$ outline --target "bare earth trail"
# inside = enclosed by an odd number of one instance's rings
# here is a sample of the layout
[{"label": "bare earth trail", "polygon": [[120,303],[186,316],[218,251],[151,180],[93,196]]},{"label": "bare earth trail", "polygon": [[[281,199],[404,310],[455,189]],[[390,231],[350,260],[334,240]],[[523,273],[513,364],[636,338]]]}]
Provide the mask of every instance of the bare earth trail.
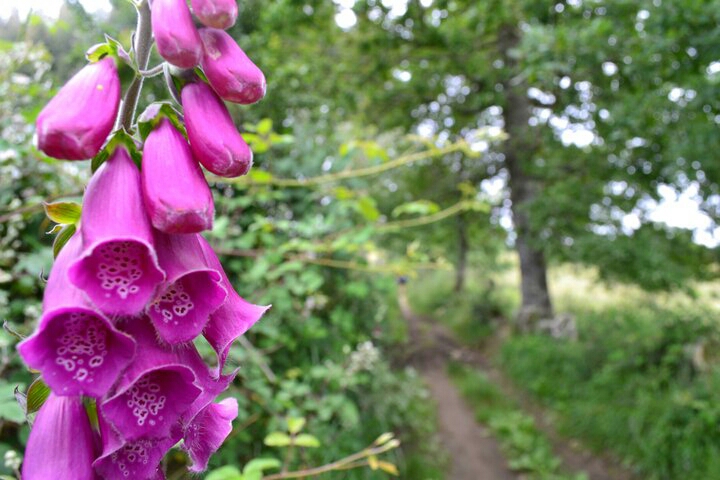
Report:
[{"label": "bare earth trail", "polygon": [[398,300],[402,314],[408,324],[411,349],[408,353],[407,361],[418,369],[425,381],[437,405],[439,438],[450,457],[451,464],[448,480],[507,480],[522,479],[524,475],[511,472],[497,442],[484,427],[476,423],[473,411],[464,401],[447,375],[447,361],[452,359],[471,365],[481,371],[508,395],[517,400],[525,412],[533,416],[537,425],[547,436],[553,445],[554,452],[562,461],[567,470],[575,472],[585,471],[590,480],[633,480],[633,476],[619,466],[611,459],[590,454],[577,444],[560,437],[553,428],[552,421],[544,410],[533,404],[495,369],[481,352],[460,346],[444,328],[431,319],[413,313],[408,301],[404,285],[399,285]]}]

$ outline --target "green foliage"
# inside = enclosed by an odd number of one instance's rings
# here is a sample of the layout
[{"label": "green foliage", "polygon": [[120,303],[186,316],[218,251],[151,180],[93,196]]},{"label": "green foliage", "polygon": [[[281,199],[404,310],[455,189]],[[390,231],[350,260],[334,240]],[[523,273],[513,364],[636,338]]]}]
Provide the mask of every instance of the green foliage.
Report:
[{"label": "green foliage", "polygon": [[465,398],[474,408],[477,420],[487,426],[498,440],[512,470],[522,473],[524,478],[543,480],[583,480],[588,478],[584,473],[569,475],[561,473],[561,460],[554,456],[550,442],[536,426],[532,417],[524,413],[509,399],[483,374],[469,367],[454,363],[449,366],[449,372],[453,381],[458,387]]},{"label": "green foliage", "polygon": [[560,413],[562,429],[566,434],[586,438],[596,449],[613,451],[640,470],[643,478],[656,479],[676,478],[691,479],[713,478],[717,472],[720,441],[717,426],[720,415],[718,392],[720,373],[714,352],[720,340],[720,333],[715,314],[696,305],[664,308],[627,303],[604,309],[578,311],[579,342],[565,342],[538,336],[511,339],[502,349],[502,364],[511,377]]}]

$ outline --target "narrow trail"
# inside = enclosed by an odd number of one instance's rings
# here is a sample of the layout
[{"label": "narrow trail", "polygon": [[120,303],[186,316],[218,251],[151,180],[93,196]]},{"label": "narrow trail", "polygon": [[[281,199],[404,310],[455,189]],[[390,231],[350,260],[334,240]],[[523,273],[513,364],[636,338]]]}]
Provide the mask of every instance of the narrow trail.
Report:
[{"label": "narrow trail", "polygon": [[[580,446],[577,442],[560,437],[555,430],[546,411],[535,404],[506,379],[502,373],[491,365],[486,353],[460,346],[444,327],[432,319],[415,314],[410,307],[405,286],[401,284],[398,289],[398,301],[402,314],[408,325],[411,349],[407,354],[407,361],[418,369],[425,381],[437,405],[440,440],[452,459],[449,480],[507,480],[524,478],[522,474],[515,474],[508,467],[497,442],[484,427],[476,423],[473,411],[464,401],[447,375],[447,363],[450,359],[474,366],[481,371],[507,395],[517,400],[525,412],[533,416],[538,427],[547,435],[553,446],[554,453],[562,459],[564,465],[568,470],[576,472],[584,471],[590,480],[634,480],[634,476],[610,459],[592,454]],[[493,352],[498,345],[487,349]]]}]

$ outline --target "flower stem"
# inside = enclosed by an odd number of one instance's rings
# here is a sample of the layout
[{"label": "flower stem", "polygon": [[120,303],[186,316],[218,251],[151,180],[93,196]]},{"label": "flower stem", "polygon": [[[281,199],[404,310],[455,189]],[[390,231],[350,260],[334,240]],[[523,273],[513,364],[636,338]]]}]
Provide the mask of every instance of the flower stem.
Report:
[{"label": "flower stem", "polygon": [[[146,70],[152,45],[151,13],[148,0],[142,0],[137,3],[138,17],[134,48],[137,67],[139,71]],[[126,93],[123,102],[122,107],[118,121],[118,125],[130,132],[133,122],[144,78],[139,73],[133,80]]]}]

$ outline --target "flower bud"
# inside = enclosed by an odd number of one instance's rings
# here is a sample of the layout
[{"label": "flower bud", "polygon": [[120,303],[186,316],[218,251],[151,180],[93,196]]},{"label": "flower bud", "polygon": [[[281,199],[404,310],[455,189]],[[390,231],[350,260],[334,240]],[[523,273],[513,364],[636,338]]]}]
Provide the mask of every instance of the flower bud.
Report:
[{"label": "flower bud", "polygon": [[181,68],[192,68],[199,64],[202,56],[202,48],[200,38],[185,0],[153,0],[152,5],[152,29],[156,42],[159,54],[170,63]]},{"label": "flower bud", "polygon": [[148,137],[144,145],[141,175],[145,206],[153,226],[163,232],[177,234],[189,234],[211,229],[213,224],[214,206],[212,194],[200,167],[194,158],[186,140],[175,128],[168,119],[164,118]]},{"label": "flower bud", "polygon": [[93,463],[95,456],[96,437],[91,428],[90,422],[81,397],[62,397],[51,393],[38,412],[29,435],[22,470],[22,480],[94,480]]},{"label": "flower bud", "polygon": [[76,233],[61,250],[52,268],[45,291],[43,304],[44,312],[37,332],[19,344],[18,350],[24,361],[32,368],[39,370],[48,386],[58,395],[83,395],[98,398],[106,394],[135,355],[135,342],[127,335],[118,331],[106,317],[90,306],[83,293],[67,281],[67,269],[82,251],[81,235]]},{"label": "flower bud", "polygon": [[124,147],[117,147],[112,155],[91,178],[86,190],[83,205],[81,230],[84,248],[82,255],[69,267],[68,276],[71,283],[85,292],[89,299],[106,315],[133,315],[141,312],[154,294],[156,288],[166,276],[159,266],[153,243],[152,230],[144,208],[141,188],[140,173]]},{"label": "flower bud", "polygon": [[203,25],[210,27],[222,29],[227,29],[234,25],[238,15],[238,8],[236,0],[191,0],[191,4],[193,12]]},{"label": "flower bud", "polygon": [[229,34],[222,30],[207,28],[200,30],[204,52],[202,58],[202,68],[210,84],[222,99],[236,103],[245,104],[255,103],[264,97],[266,90],[266,80],[261,70],[252,62]]},{"label": "flower bud", "polygon": [[188,83],[182,90],[181,97],[187,131],[191,149],[195,158],[208,170],[217,175],[230,178],[246,174],[252,164],[252,152],[237,130],[227,109],[222,101],[208,85],[202,82]]},{"label": "flower bud", "polygon": [[121,90],[117,69],[113,58],[107,57],[95,63],[88,64],[66,83],[40,113],[37,119],[36,126],[39,149],[52,158],[70,160],[79,160],[92,158],[98,153],[112,129],[118,112]]},{"label": "flower bud", "polygon": [[204,260],[204,254],[196,234],[184,235],[168,235],[156,231],[155,243],[161,267],[167,273],[167,280],[159,290],[157,295],[147,309],[147,313],[160,337],[166,342],[173,344],[190,342],[201,333],[208,319],[209,314],[215,311],[226,299],[227,293],[221,282],[223,278],[218,271],[208,267]]}]

